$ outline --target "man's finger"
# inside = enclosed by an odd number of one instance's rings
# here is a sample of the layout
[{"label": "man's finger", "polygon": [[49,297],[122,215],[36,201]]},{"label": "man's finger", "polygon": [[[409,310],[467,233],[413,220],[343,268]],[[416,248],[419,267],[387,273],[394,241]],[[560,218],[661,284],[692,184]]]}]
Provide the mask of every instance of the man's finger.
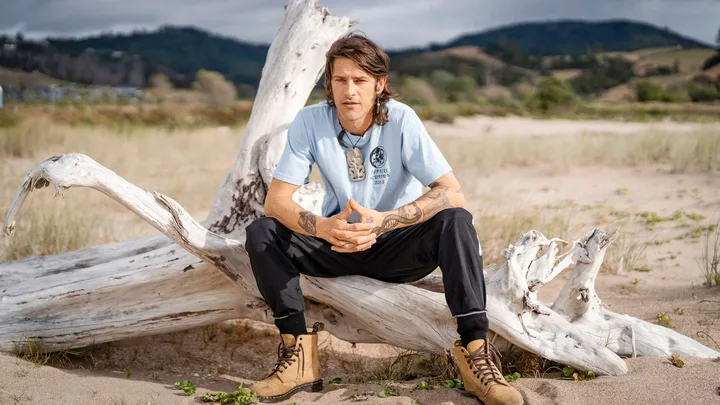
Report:
[{"label": "man's finger", "polygon": [[350,246],[352,242],[341,240],[332,236],[329,236],[326,240],[334,246],[337,247],[343,247]]},{"label": "man's finger", "polygon": [[375,239],[370,241],[359,245],[351,244],[345,247],[340,247],[334,246],[330,248],[333,250],[342,253],[351,253],[360,252],[368,249],[374,245],[376,241]]},{"label": "man's finger", "polygon": [[358,232],[370,230],[376,226],[372,223],[364,222],[359,223],[345,224],[340,224],[337,228],[337,230]]},{"label": "man's finger", "polygon": [[333,230],[335,231],[330,234],[338,239],[345,241],[354,242],[357,238],[366,236],[374,234],[370,230],[356,231]]}]

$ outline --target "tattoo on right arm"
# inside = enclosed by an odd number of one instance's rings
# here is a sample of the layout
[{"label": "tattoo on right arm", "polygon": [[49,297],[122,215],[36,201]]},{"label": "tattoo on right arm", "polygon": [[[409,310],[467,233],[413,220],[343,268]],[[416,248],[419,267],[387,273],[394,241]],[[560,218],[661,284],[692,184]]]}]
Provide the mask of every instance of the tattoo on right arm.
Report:
[{"label": "tattoo on right arm", "polygon": [[308,211],[302,211],[299,215],[298,222],[299,226],[309,234],[315,237],[317,232],[316,223],[316,216],[312,213]]}]

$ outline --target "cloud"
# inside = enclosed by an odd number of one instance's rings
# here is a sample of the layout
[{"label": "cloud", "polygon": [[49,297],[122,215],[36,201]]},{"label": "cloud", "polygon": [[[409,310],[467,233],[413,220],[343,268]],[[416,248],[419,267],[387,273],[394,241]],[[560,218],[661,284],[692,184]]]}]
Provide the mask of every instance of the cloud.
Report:
[{"label": "cloud", "polygon": [[[576,18],[591,19],[626,18],[646,21],[710,43],[714,40],[719,24],[717,18],[720,13],[720,0],[607,0],[603,1],[553,0],[456,0],[449,2],[442,0],[396,0],[392,2],[376,0],[353,2],[342,0],[325,0],[320,3],[334,14],[345,15],[361,23],[353,29],[362,31],[386,48],[395,48],[426,45],[431,42],[445,42],[466,33],[480,31],[511,23],[532,20]],[[0,32],[13,33],[20,31],[31,37],[65,35],[80,36],[102,32],[125,32],[140,28],[153,29],[165,24],[192,25],[221,34],[256,43],[270,43],[282,21],[285,0],[134,0],[22,0],[3,4],[0,16]]]}]

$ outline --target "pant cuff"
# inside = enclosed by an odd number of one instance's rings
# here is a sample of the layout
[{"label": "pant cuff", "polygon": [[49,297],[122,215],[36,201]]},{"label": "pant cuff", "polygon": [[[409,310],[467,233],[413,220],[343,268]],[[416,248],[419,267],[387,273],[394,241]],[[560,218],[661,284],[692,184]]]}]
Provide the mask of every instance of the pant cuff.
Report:
[{"label": "pant cuff", "polygon": [[457,323],[457,331],[461,338],[462,345],[467,348],[467,344],[474,340],[482,339],[486,339],[489,326],[489,322],[486,314],[485,311],[474,313],[469,313],[464,316],[460,316],[456,317]]},{"label": "pant cuff", "polygon": [[291,315],[279,318],[275,318],[275,325],[279,330],[281,334],[291,334],[296,337],[299,335],[307,333],[306,322],[304,316],[304,312],[300,312]]}]

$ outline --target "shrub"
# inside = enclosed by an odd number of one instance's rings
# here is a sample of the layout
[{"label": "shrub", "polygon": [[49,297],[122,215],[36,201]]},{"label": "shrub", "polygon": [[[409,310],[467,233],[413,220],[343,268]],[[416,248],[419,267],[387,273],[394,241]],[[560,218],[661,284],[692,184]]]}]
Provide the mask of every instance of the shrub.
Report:
[{"label": "shrub", "polygon": [[577,102],[577,97],[570,85],[566,82],[556,78],[549,77],[541,79],[538,85],[537,91],[529,98],[528,107],[538,110],[547,111],[553,110],[558,108],[574,106]]},{"label": "shrub", "polygon": [[199,70],[196,75],[196,80],[192,86],[205,94],[208,104],[214,107],[225,107],[230,105],[237,97],[237,91],[234,85],[223,77],[221,73],[205,70]]}]

